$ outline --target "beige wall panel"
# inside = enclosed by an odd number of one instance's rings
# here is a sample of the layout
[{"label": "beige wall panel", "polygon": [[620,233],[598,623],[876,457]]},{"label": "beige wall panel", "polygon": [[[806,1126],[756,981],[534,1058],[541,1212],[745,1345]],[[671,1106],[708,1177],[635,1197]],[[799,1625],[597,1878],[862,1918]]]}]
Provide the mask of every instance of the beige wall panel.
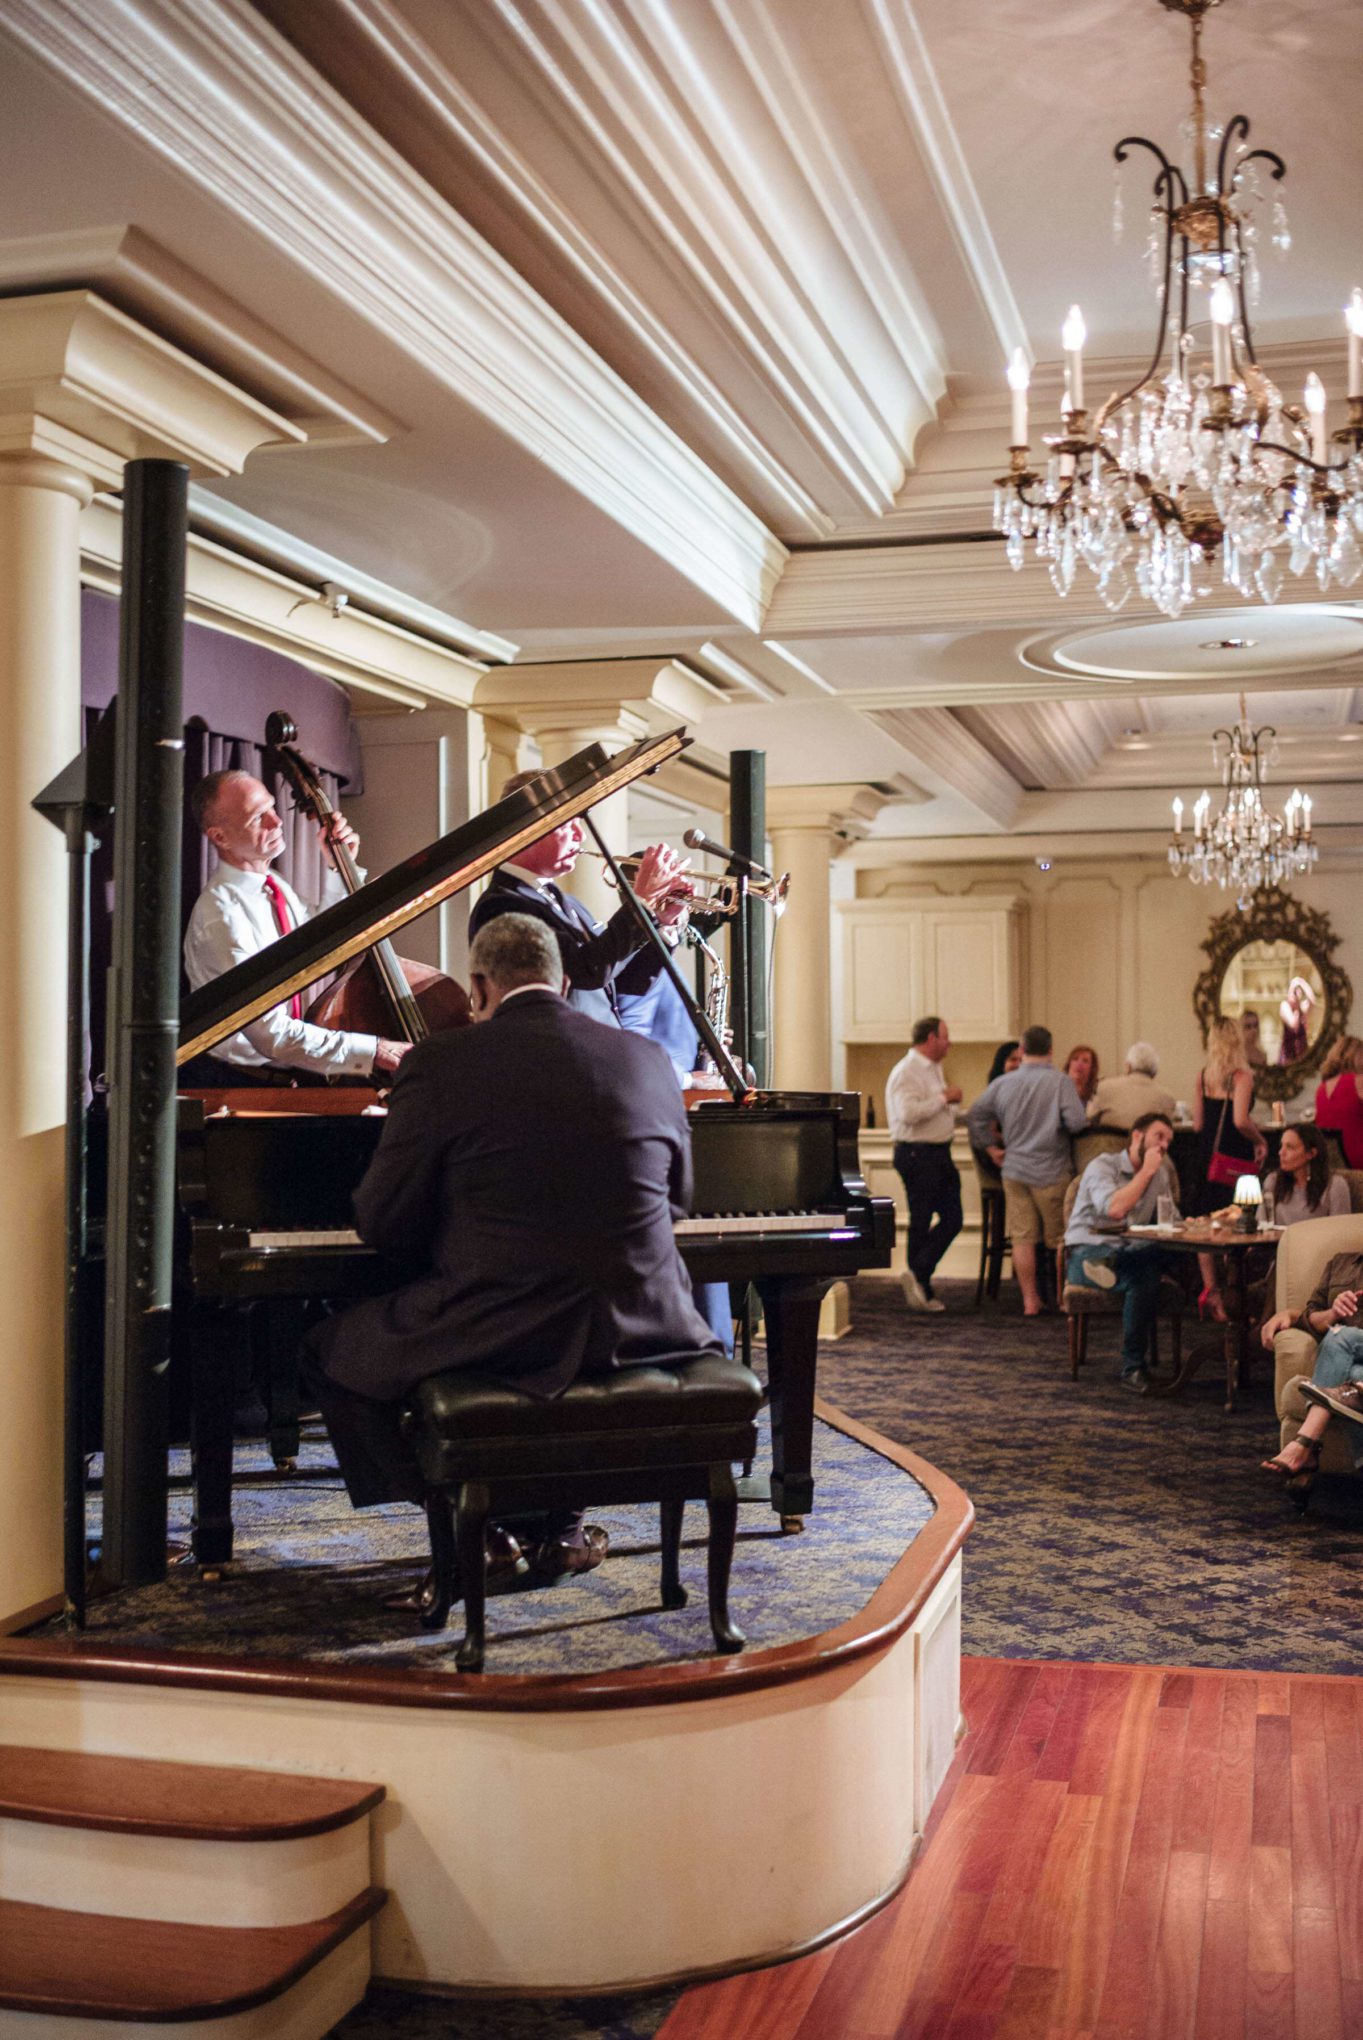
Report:
[{"label": "beige wall panel", "polygon": [[[1151,1041],[1162,1058],[1162,1075],[1178,1098],[1190,1100],[1203,1049],[1192,1005],[1193,989],[1206,960],[1201,945],[1214,918],[1233,909],[1233,896],[1171,876],[1162,858],[1137,856],[1067,860],[1049,874],[1038,873],[1030,856],[932,873],[918,864],[859,870],[857,898],[910,901],[923,906],[965,895],[1013,890],[1026,901],[1022,950],[1031,996],[1024,989],[1022,1021],[1038,1020],[1052,1029],[1059,1057],[1080,1040],[1095,1045],[1104,1072],[1120,1070],[1126,1049],[1137,1038]],[[1330,918],[1341,943],[1335,957],[1355,986],[1353,1030],[1363,1032],[1363,883],[1348,869],[1326,869],[1293,888],[1296,897]],[[854,1067],[864,1089],[882,1075],[867,1050]],[[965,1071],[955,1077],[973,1095]],[[1315,1087],[1308,1083],[1301,1100],[1308,1103]]]},{"label": "beige wall panel", "polygon": [[1040,990],[1040,1011],[1023,1015],[1024,1025],[1038,1018],[1054,1035],[1057,1061],[1078,1041],[1096,1046],[1103,1068],[1113,1068],[1117,1055],[1120,1024],[1118,1001],[1122,940],[1122,893],[1110,879],[1099,877],[1065,878],[1055,883],[1044,900],[1045,947],[1043,967],[1033,973],[1032,983]]}]

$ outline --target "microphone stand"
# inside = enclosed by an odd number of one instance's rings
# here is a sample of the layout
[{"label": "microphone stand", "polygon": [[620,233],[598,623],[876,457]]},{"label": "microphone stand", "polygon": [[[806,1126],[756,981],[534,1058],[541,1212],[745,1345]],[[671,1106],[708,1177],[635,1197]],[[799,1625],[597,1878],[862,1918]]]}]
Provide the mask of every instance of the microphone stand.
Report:
[{"label": "microphone stand", "polygon": [[613,876],[622,901],[661,960],[664,968],[697,1028],[736,1104],[748,1102],[755,1094],[741,1070],[686,984],[656,923],[643,905],[602,836],[591,814],[586,812],[581,818]]}]

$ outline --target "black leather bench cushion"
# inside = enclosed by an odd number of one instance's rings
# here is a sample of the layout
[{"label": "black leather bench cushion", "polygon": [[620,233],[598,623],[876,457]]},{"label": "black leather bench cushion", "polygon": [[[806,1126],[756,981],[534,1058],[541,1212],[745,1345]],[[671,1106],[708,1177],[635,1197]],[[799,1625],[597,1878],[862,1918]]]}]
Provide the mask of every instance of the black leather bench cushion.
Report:
[{"label": "black leather bench cushion", "polygon": [[630,1366],[607,1376],[574,1382],[561,1396],[549,1400],[533,1397],[496,1378],[453,1369],[424,1379],[413,1392],[408,1402],[420,1430],[451,1440],[548,1437],[643,1429],[687,1431],[753,1420],[763,1395],[759,1379],[738,1360],[716,1355],[703,1355],[675,1367]]}]

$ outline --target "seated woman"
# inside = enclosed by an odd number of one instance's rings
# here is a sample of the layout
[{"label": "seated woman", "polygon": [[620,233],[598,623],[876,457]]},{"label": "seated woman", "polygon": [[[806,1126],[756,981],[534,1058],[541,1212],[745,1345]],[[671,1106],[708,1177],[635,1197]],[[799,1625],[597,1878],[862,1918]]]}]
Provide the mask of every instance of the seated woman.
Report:
[{"label": "seated woman", "polygon": [[1063,1067],[1064,1073],[1070,1077],[1086,1107],[1091,1104],[1099,1079],[1099,1060],[1096,1050],[1090,1046],[1080,1044],[1071,1049],[1065,1060]]},{"label": "seated woman", "polygon": [[1313,1217],[1347,1216],[1351,1208],[1348,1185],[1343,1177],[1331,1171],[1327,1147],[1323,1134],[1312,1124],[1288,1127],[1282,1135],[1277,1168],[1271,1180],[1275,1224],[1285,1226]]},{"label": "seated woman", "polygon": [[1363,1073],[1363,1041],[1346,1034],[1331,1049],[1323,1065],[1315,1102],[1315,1123],[1319,1128],[1339,1133],[1347,1164],[1351,1168],[1363,1168],[1363,1094],[1360,1090],[1359,1078]]},{"label": "seated woman", "polygon": [[1261,1337],[1270,1351],[1277,1333],[1295,1327],[1311,1332],[1321,1340],[1310,1381],[1301,1383],[1300,1393],[1310,1406],[1297,1436],[1262,1466],[1299,1493],[1315,1478],[1323,1437],[1333,1417],[1347,1422],[1356,1468],[1363,1468],[1363,1333],[1357,1321],[1363,1294],[1363,1254],[1353,1252],[1334,1255],[1325,1267],[1301,1315],[1281,1311],[1264,1324]]}]

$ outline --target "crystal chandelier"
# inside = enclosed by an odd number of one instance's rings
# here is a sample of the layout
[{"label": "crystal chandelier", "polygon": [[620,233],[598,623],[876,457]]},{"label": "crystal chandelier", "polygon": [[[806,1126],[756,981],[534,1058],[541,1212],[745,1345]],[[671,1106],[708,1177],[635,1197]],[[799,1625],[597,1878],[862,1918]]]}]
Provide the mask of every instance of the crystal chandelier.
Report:
[{"label": "crystal chandelier", "polygon": [[[1041,472],[1029,465],[1026,360],[1018,349],[1006,374],[1013,394],[1010,472],[995,485],[994,528],[1006,536],[1009,563],[1021,569],[1029,539],[1061,595],[1068,595],[1080,563],[1090,569],[1105,607],[1120,610],[1134,587],[1168,617],[1176,617],[1193,598],[1211,592],[1210,562],[1219,551],[1222,582],[1243,596],[1275,601],[1287,570],[1298,576],[1312,570],[1321,589],[1357,582],[1363,566],[1363,293],[1355,289],[1347,310],[1349,423],[1332,435],[1338,458],[1328,451],[1325,390],[1314,372],[1307,380],[1302,406],[1287,401],[1257,362],[1249,314],[1259,290],[1258,250],[1264,205],[1272,194],[1269,230],[1280,255],[1291,243],[1277,191],[1286,165],[1272,150],[1247,148],[1249,121],[1239,113],[1223,128],[1208,125],[1204,107],[1203,16],[1221,0],[1159,0],[1162,7],[1189,17],[1192,39],[1191,175],[1144,136],[1126,136],[1114,149],[1118,167],[1138,148],[1156,159],[1148,256],[1160,306],[1152,361],[1139,381],[1104,400],[1090,422],[1084,399],[1083,315],[1073,306],[1061,332],[1066,366],[1061,432],[1044,440],[1051,453]],[[1195,362],[1195,328],[1210,325],[1211,359]],[[1121,183],[1113,225],[1120,231]]]},{"label": "crystal chandelier", "polygon": [[1233,888],[1241,911],[1249,909],[1255,889],[1308,873],[1317,861],[1317,848],[1312,836],[1312,800],[1294,788],[1281,816],[1266,809],[1263,794],[1265,768],[1276,758],[1276,731],[1271,727],[1251,729],[1244,695],[1240,696],[1240,718],[1234,729],[1219,729],[1213,735],[1213,763],[1222,775],[1224,803],[1214,822],[1210,818],[1211,797],[1205,788],[1193,806],[1191,842],[1184,834],[1184,801],[1173,799],[1174,835],[1167,854],[1172,871],[1187,874],[1195,884],[1216,882],[1222,889]]}]

